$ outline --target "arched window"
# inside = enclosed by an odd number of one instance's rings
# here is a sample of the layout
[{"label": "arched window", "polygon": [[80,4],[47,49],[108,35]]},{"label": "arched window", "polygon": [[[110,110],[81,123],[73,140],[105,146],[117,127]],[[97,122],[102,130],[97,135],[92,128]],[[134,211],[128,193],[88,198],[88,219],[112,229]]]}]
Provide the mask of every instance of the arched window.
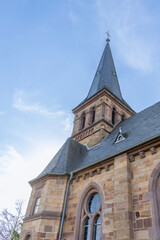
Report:
[{"label": "arched window", "polygon": [[33,230],[31,229],[29,229],[24,235],[22,239],[23,240],[33,240],[34,238],[33,234]]},{"label": "arched window", "polygon": [[33,214],[37,214],[39,208],[40,202],[40,198],[39,196],[36,200],[34,207],[34,209]]},{"label": "arched window", "polygon": [[85,126],[86,117],[85,113],[83,113],[81,119],[81,128],[82,130]]},{"label": "arched window", "polygon": [[[150,226],[151,231],[149,233],[149,238],[151,239],[159,240],[160,234],[160,197],[160,163],[158,163],[155,168],[154,168],[150,177],[150,179],[148,189],[148,193],[147,200],[149,200],[151,201],[152,217],[152,226]],[[152,153],[155,153],[156,151],[155,147],[151,148]]]},{"label": "arched window", "polygon": [[31,235],[29,233],[25,238],[25,240],[31,240]]},{"label": "arched window", "polygon": [[114,126],[115,122],[115,118],[116,110],[117,109],[113,108],[112,113],[112,123]]},{"label": "arched window", "polygon": [[122,121],[125,120],[125,116],[126,115],[122,114],[121,119]]},{"label": "arched window", "polygon": [[91,124],[94,123],[95,119],[95,107],[93,107],[91,111]]},{"label": "arched window", "polygon": [[88,191],[84,192],[77,211],[78,211],[76,222],[75,237],[74,239],[79,240],[100,240],[101,238],[102,231],[101,227],[102,209],[102,199],[101,195],[96,188],[92,188]]}]

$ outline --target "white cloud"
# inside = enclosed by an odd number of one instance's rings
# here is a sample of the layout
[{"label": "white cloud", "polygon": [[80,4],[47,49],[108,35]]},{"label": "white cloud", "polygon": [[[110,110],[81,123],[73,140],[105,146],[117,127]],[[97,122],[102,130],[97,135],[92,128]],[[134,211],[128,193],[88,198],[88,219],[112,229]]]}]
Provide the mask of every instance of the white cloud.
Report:
[{"label": "white cloud", "polygon": [[0,115],[4,115],[6,113],[4,111],[0,111]]},{"label": "white cloud", "polygon": [[6,146],[2,149],[1,146],[0,157],[0,183],[1,181],[0,188],[1,195],[0,202],[0,212],[3,208],[7,208],[10,210],[14,210],[14,204],[17,200],[21,199],[25,201],[24,207],[24,211],[25,211],[28,201],[30,194],[31,188],[27,181],[31,180],[39,175],[59,149],[62,143],[57,141],[53,142],[38,142],[36,147],[31,149],[29,153],[20,153],[15,147],[10,145]]},{"label": "white cloud", "polygon": [[25,95],[23,91],[16,91],[15,95],[14,96],[14,101],[13,106],[17,109],[21,111],[26,112],[36,113],[49,117],[55,118],[59,116],[65,115],[65,112],[63,111],[59,111],[53,112],[49,110],[43,106],[39,105],[41,104],[35,103],[29,104],[24,101]]},{"label": "white cloud", "polygon": [[[150,46],[148,43],[149,39],[148,34],[148,29],[147,27],[151,26],[152,19],[150,19],[149,15],[145,8],[145,5],[139,1],[135,0],[136,1],[126,0],[120,1],[116,0],[112,1],[96,0],[96,4],[98,16],[97,16],[100,29],[103,33],[102,35],[104,36],[104,31],[111,28],[111,35],[114,34],[114,38],[119,39],[115,41],[116,47],[120,52],[126,63],[132,67],[145,72],[151,71],[153,67],[152,64],[152,57],[154,47],[150,42]],[[143,31],[143,36],[141,32],[141,28]]]},{"label": "white cloud", "polygon": [[52,111],[44,106],[37,103],[28,103],[28,98],[24,92],[20,90],[15,92],[14,98],[13,107],[23,112],[29,113],[33,113],[42,115],[45,117],[54,118],[52,119],[57,119],[61,122],[64,127],[64,131],[66,132],[70,132],[72,127],[72,119],[71,115],[65,112],[64,110]]}]

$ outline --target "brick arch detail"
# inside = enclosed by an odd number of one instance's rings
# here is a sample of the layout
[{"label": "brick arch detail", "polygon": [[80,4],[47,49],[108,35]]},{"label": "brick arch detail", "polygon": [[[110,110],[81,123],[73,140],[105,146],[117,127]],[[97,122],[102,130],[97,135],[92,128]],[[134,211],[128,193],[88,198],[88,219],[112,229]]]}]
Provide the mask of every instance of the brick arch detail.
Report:
[{"label": "brick arch detail", "polygon": [[152,228],[149,228],[149,236],[150,238],[154,238],[156,240],[160,240],[160,190],[158,194],[157,189],[158,185],[160,188],[160,164],[159,162],[152,172],[150,178],[148,188],[147,199],[150,200],[151,204],[152,218],[152,224],[153,224]]},{"label": "brick arch detail", "polygon": [[102,190],[100,186],[96,182],[92,182],[88,184],[82,192],[79,200],[77,205],[76,216],[76,223],[75,228],[74,239],[80,240],[80,236],[81,236],[80,232],[81,220],[81,214],[83,205],[86,201],[90,194],[90,192],[94,192],[94,191],[100,194],[101,198],[101,205],[102,211],[101,209],[102,214],[101,221],[101,240],[103,240],[104,239],[103,234],[102,228],[103,226],[103,219],[104,199],[104,195]]}]

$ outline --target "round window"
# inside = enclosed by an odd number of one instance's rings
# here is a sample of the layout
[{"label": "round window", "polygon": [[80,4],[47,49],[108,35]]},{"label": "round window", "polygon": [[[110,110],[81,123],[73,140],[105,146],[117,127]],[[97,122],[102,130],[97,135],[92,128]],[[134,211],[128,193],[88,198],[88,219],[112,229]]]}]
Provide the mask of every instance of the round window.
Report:
[{"label": "round window", "polygon": [[95,213],[99,208],[101,203],[101,199],[100,194],[96,193],[94,193],[89,200],[88,209],[89,207],[89,212],[91,213]]}]

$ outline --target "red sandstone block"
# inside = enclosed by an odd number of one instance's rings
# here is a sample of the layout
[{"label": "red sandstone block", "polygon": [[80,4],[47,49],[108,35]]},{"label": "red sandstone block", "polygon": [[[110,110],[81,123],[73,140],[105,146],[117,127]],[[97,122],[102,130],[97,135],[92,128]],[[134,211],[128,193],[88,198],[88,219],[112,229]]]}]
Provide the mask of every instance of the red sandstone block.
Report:
[{"label": "red sandstone block", "polygon": [[152,219],[150,218],[146,218],[148,219],[144,219],[144,227],[146,227],[147,228],[152,226]]},{"label": "red sandstone block", "polygon": [[137,227],[138,228],[143,228],[144,223],[143,219],[138,220],[136,221],[137,225],[136,223]]}]

